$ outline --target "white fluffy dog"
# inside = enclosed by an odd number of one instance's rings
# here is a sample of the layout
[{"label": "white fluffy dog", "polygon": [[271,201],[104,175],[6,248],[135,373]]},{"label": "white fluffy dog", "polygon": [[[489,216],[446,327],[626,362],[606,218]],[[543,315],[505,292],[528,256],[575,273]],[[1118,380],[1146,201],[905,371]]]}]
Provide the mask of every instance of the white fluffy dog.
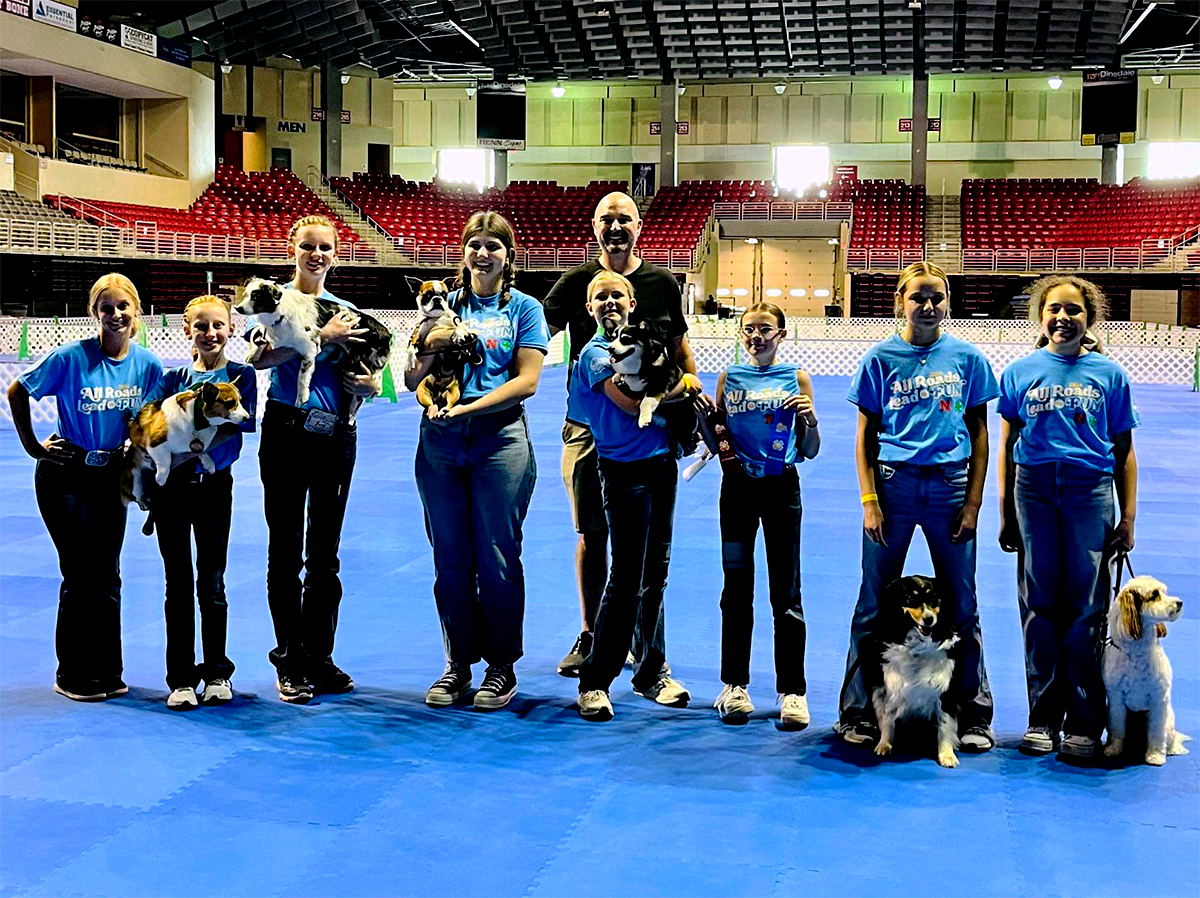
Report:
[{"label": "white fluffy dog", "polygon": [[1165,764],[1166,756],[1188,753],[1182,742],[1191,738],[1177,732],[1171,700],[1172,667],[1158,639],[1165,634],[1165,622],[1177,620],[1182,612],[1183,601],[1167,594],[1167,587],[1158,580],[1143,575],[1130,580],[1110,608],[1108,618],[1109,638],[1104,646],[1102,668],[1108,703],[1108,739],[1103,753],[1111,758],[1123,752],[1127,711],[1148,711],[1146,764],[1158,766]]}]

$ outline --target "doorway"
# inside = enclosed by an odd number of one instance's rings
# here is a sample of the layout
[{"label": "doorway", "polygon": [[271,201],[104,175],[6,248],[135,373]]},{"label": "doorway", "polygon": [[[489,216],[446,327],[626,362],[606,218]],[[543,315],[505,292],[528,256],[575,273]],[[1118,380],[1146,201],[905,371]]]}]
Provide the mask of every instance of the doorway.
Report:
[{"label": "doorway", "polygon": [[385,144],[367,143],[367,169],[369,174],[387,175],[391,173],[390,154],[390,145]]},{"label": "doorway", "polygon": [[271,149],[271,168],[276,168],[292,171],[291,149],[275,147]]}]

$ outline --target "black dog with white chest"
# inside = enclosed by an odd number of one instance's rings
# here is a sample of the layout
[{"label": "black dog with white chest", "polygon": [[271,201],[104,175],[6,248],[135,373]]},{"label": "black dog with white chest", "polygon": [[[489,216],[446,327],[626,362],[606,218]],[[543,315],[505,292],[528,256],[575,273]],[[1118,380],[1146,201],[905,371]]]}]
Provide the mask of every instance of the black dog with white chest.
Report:
[{"label": "black dog with white chest", "polygon": [[942,614],[941,589],[936,580],[922,576],[907,576],[890,583],[880,596],[880,605],[873,632],[861,643],[860,654],[864,682],[871,697],[881,735],[874,752],[882,757],[892,753],[897,722],[911,718],[921,719],[936,724],[937,742],[936,760],[943,767],[958,767],[957,704],[952,686],[956,665],[954,648],[959,640],[952,625],[953,615],[948,609]]},{"label": "black dog with white chest", "polygon": [[663,397],[684,380],[692,393],[697,394],[703,389],[695,376],[682,371],[674,362],[662,333],[654,322],[644,319],[636,324],[626,324],[617,329],[608,347],[610,359],[615,373],[613,381],[622,391],[640,400],[638,427],[647,428],[657,413],[677,443],[679,454],[691,454],[698,443],[696,416],[689,403],[662,403]]}]

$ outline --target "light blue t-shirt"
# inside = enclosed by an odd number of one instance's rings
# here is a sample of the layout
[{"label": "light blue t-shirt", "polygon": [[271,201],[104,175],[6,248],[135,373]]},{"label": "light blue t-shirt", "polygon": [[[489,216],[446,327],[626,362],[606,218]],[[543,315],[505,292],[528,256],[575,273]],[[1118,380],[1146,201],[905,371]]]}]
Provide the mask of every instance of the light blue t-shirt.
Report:
[{"label": "light blue t-shirt", "polygon": [[[797,365],[779,364],[761,366],[747,365],[730,365],[725,372],[723,395],[727,423],[738,455],[745,460],[766,463],[772,442],[778,438],[776,427],[779,407],[789,398],[798,395]],[[798,456],[796,444],[796,428],[792,427],[783,459],[785,464],[793,464],[803,459]]]},{"label": "light blue t-shirt", "polygon": [[96,337],[59,345],[17,379],[33,399],[55,396],[58,413],[57,434],[86,450],[111,450],[119,448],[128,436],[128,419],[140,409],[163,374],[162,364],[156,355],[138,344],[132,344],[123,360],[115,360],[104,354]]},{"label": "light blue t-shirt", "polygon": [[572,372],[571,393],[578,397],[585,420],[577,423],[587,423],[591,430],[598,454],[604,458],[623,462],[636,461],[664,454],[670,451],[667,431],[653,422],[645,428],[638,427],[637,417],[624,411],[604,394],[604,384],[614,373],[608,351],[609,340],[602,334],[597,334],[582,350]]},{"label": "light blue t-shirt", "polygon": [[[254,432],[256,423],[257,385],[255,369],[249,365],[228,361],[224,367],[211,371],[199,371],[190,365],[168,369],[158,384],[146,397],[146,402],[161,400],[206,382],[221,383],[234,383],[240,393],[242,405],[250,415],[248,420],[241,423],[239,432],[215,447],[208,453],[218,471],[229,467],[239,457],[242,446],[242,432]],[[203,471],[198,460],[195,464],[195,470]]]},{"label": "light blue t-shirt", "polygon": [[946,464],[968,460],[971,452],[970,435],[964,420],[964,411],[987,403],[998,396],[998,384],[988,361],[976,347],[946,333],[930,346],[913,346],[897,334],[873,346],[864,356],[854,377],[848,399],[862,410],[880,418],[878,461],[922,465]]},{"label": "light blue t-shirt", "polygon": [[483,364],[464,368],[463,399],[475,399],[490,392],[510,379],[517,348],[532,348],[546,354],[549,344],[549,333],[541,303],[533,297],[514,288],[509,290],[510,300],[504,307],[500,308],[500,293],[482,298],[471,293],[464,303],[462,290],[453,291],[449,297],[451,305],[467,326],[479,336]]},{"label": "light blue t-shirt", "polygon": [[[315,408],[335,414],[343,414],[349,395],[342,389],[342,374],[336,363],[342,350],[337,344],[328,344],[322,348],[316,358],[316,363],[310,386],[310,395],[303,408]],[[295,404],[298,378],[301,364],[299,357],[270,368],[270,384],[267,398],[291,406]],[[337,297],[327,291],[323,291],[318,298],[335,303],[355,312],[360,311],[354,304]],[[282,286],[295,286],[289,283]]]},{"label": "light blue t-shirt", "polygon": [[1018,464],[1031,465],[1062,461],[1105,472],[1113,472],[1113,436],[1131,430],[1140,424],[1128,377],[1120,365],[1104,354],[1093,352],[1071,357],[1058,356],[1043,348],[1010,364],[1002,373],[999,412],[1004,418],[1022,423],[1014,449],[1014,459]]}]

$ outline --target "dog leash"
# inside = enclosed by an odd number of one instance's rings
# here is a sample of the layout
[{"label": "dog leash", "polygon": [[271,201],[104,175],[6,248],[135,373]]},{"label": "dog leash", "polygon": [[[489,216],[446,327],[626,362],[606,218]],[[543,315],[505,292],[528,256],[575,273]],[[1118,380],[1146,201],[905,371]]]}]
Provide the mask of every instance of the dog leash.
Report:
[{"label": "dog leash", "polygon": [[1115,565],[1113,576],[1113,592],[1109,607],[1105,608],[1101,626],[1101,645],[1111,646],[1118,649],[1108,632],[1108,613],[1112,602],[1117,602],[1122,588],[1123,573],[1127,571],[1131,580],[1135,576],[1129,558],[1129,550],[1119,547],[1114,552],[1113,561]]}]

